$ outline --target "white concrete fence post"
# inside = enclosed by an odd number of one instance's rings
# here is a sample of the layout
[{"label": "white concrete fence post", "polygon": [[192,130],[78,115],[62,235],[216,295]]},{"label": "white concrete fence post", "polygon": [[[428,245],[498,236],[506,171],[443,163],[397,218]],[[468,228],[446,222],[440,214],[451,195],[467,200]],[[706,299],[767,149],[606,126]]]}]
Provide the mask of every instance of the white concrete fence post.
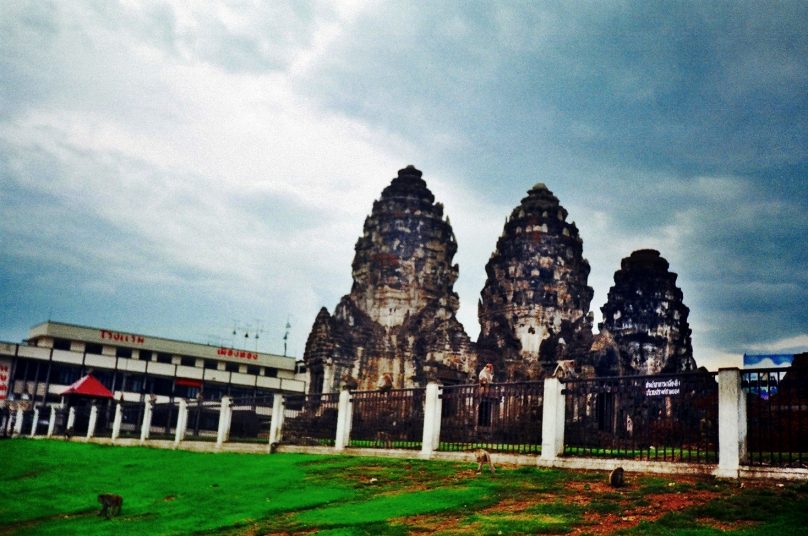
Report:
[{"label": "white concrete fence post", "polygon": [[351,393],[347,388],[340,392],[338,407],[338,413],[336,434],[335,441],[335,450],[340,451],[350,444],[350,434],[352,422],[352,410]]},{"label": "white concrete fence post", "polygon": [[554,461],[563,453],[564,445],[565,413],[565,396],[563,392],[563,385],[558,378],[547,378],[544,382],[542,433],[542,446],[540,460],[545,461]]},{"label": "white concrete fence post", "polygon": [[94,404],[91,406],[86,437],[87,440],[91,439],[94,435],[97,422],[98,412],[98,407]]},{"label": "white concrete fence post", "polygon": [[176,449],[184,439],[187,431],[188,415],[188,410],[187,401],[184,399],[180,399],[178,410],[174,443]]},{"label": "white concrete fence post", "polygon": [[150,398],[146,398],[144,402],[144,406],[143,421],[141,426],[141,430],[140,441],[142,443],[149,439],[151,425],[152,415],[153,402]]},{"label": "white concrete fence post", "polygon": [[53,435],[55,430],[56,418],[56,414],[57,410],[55,405],[50,405],[50,416],[48,425],[47,436],[50,439]]},{"label": "white concrete fence post", "polygon": [[430,458],[439,445],[442,413],[442,402],[440,398],[440,392],[441,386],[436,382],[430,382],[426,385],[424,404],[424,417],[422,441],[422,448],[420,453],[420,457],[425,458]]},{"label": "white concrete fence post", "polygon": [[30,432],[30,436],[31,438],[35,437],[37,429],[37,427],[39,419],[39,408],[35,406],[33,413],[33,418]]},{"label": "white concrete fence post", "polygon": [[70,407],[68,411],[68,416],[66,426],[66,431],[70,431],[71,435],[75,424],[75,407]]},{"label": "white concrete fence post", "polygon": [[22,435],[23,431],[23,427],[24,411],[22,406],[18,406],[16,413],[16,417],[13,430],[12,437],[16,437]]},{"label": "white concrete fence post", "polygon": [[113,442],[117,440],[120,436],[120,431],[122,422],[123,414],[122,404],[120,401],[116,406],[113,424],[111,438]]},{"label": "white concrete fence post", "polygon": [[273,443],[278,443],[281,441],[284,416],[284,399],[283,395],[279,393],[274,393],[271,420],[269,432],[268,442],[270,450]]},{"label": "white concrete fence post", "polygon": [[747,451],[747,435],[746,398],[741,386],[741,374],[738,368],[718,369],[718,406],[719,462],[714,474],[720,478],[739,478],[740,462],[746,459]]},{"label": "white concrete fence post", "polygon": [[216,448],[221,448],[223,443],[227,441],[229,437],[230,428],[231,406],[231,398],[228,396],[223,396],[221,400],[219,420],[218,426]]}]

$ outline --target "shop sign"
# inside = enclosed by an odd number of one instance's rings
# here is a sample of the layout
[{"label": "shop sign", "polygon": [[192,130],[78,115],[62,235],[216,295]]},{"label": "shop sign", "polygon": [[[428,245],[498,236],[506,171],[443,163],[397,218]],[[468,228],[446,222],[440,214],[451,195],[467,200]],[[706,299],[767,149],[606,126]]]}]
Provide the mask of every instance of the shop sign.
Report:
[{"label": "shop sign", "polygon": [[257,360],[259,355],[248,351],[222,347],[217,350],[217,354],[224,357],[230,357],[244,359]]},{"label": "shop sign", "polygon": [[135,344],[144,344],[145,340],[143,336],[138,335],[126,334],[112,331],[104,330],[100,330],[100,338],[103,340],[112,340],[117,342],[121,342]]}]

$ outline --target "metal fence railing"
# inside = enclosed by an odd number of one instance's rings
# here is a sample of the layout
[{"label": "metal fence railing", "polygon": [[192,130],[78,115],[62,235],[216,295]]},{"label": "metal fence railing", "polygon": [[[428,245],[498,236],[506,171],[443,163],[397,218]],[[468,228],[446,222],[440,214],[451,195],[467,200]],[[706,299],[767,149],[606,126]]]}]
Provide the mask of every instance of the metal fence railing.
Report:
[{"label": "metal fence railing", "polygon": [[179,412],[179,402],[165,402],[163,403],[157,403],[152,406],[152,414],[149,432],[150,439],[174,439],[176,432],[177,419]]},{"label": "metal fence railing", "polygon": [[570,456],[604,456],[646,460],[703,463],[716,463],[718,458],[718,386],[715,373],[700,372],[677,375],[632,376],[569,380],[565,382],[565,437],[564,454]]},{"label": "metal fence railing", "polygon": [[120,431],[119,433],[121,438],[129,438],[140,437],[144,413],[144,404],[141,402],[120,402],[122,415]]},{"label": "metal fence railing", "polygon": [[188,419],[185,440],[210,441],[216,441],[221,407],[221,401],[207,401],[198,399],[188,403]]},{"label": "metal fence railing", "polygon": [[231,406],[232,414],[229,441],[234,442],[267,442],[272,415],[273,395],[265,397],[250,397],[233,399]]},{"label": "metal fence railing", "polygon": [[741,462],[751,466],[808,467],[808,367],[792,367],[784,369],[760,369],[743,371],[741,375],[742,388],[746,395],[747,427],[747,459]]},{"label": "metal fence railing", "polygon": [[284,396],[284,421],[282,429],[282,442],[287,444],[304,445],[318,445],[333,446],[335,442],[339,401],[339,393],[329,393],[327,394],[294,395]]},{"label": "metal fence railing", "polygon": [[97,421],[94,433],[95,437],[111,437],[113,429],[116,404],[112,399],[103,401],[98,404],[98,412]]},{"label": "metal fence railing", "polygon": [[544,382],[516,382],[499,384],[444,386],[442,392],[441,432],[439,450],[455,451],[482,448],[493,451],[520,453],[539,453],[541,449],[541,436]]},{"label": "metal fence railing", "polygon": [[391,449],[420,449],[422,444],[424,417],[425,388],[412,388],[410,389],[395,389],[388,391],[359,391],[351,393],[353,409],[350,446]]}]

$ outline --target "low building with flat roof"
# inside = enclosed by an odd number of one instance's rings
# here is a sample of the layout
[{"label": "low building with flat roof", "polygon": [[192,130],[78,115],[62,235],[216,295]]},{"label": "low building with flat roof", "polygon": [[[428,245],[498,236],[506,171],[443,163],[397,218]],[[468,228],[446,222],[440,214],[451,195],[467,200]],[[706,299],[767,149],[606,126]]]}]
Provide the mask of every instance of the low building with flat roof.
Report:
[{"label": "low building with flat roof", "polygon": [[107,329],[47,321],[31,328],[27,340],[21,344],[0,342],[0,405],[7,400],[29,400],[35,405],[60,402],[60,392],[90,371],[119,400],[134,402],[144,400],[147,396],[157,402],[166,402],[181,398],[190,399],[219,400],[226,395],[236,398],[263,397],[276,393],[296,394],[305,392],[305,375],[298,372],[299,365],[294,358],[236,348],[203,344]]}]

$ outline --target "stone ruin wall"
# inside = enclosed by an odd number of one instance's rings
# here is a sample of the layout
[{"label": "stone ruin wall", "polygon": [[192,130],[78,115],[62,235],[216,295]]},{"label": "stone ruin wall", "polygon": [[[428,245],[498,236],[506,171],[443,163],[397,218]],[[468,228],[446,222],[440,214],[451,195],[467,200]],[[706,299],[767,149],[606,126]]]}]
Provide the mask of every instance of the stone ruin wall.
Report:
[{"label": "stone ruin wall", "polygon": [[458,266],[452,263],[457,247],[453,231],[440,203],[436,203],[419,170],[410,166],[401,170],[374,204],[355,247],[355,255],[352,265],[353,284],[350,293],[342,298],[331,316],[325,308],[319,313],[307,342],[304,357],[312,385],[323,384],[323,391],[334,391],[343,386],[374,390],[382,373],[391,373],[395,387],[424,386],[430,379],[468,382],[476,364],[472,343],[456,317],[459,301],[453,287],[458,275]]},{"label": "stone ruin wall", "polygon": [[669,272],[669,263],[655,250],[637,250],[621,261],[621,269],[614,274],[615,285],[609,289],[607,302],[601,309],[604,320],[599,326],[599,330],[608,332],[619,350],[619,362],[613,366],[613,372],[624,374],[654,374],[695,370],[696,365],[692,355],[691,332],[688,322],[689,309],[684,305],[682,291],[676,285],[677,274]]},{"label": "stone ruin wall", "polygon": [[481,361],[494,363],[498,380],[536,379],[553,372],[556,362],[588,351],[591,344],[591,317],[588,311],[594,290],[586,284],[590,268],[582,253],[582,241],[574,223],[566,221],[567,212],[545,184],[537,184],[511,213],[486,268],[487,278],[477,309],[481,330],[477,345]]},{"label": "stone ruin wall", "polygon": [[593,337],[590,304],[594,291],[587,283],[590,267],[583,255],[583,244],[575,224],[567,221],[568,213],[544,184],[536,184],[513,210],[486,266],[487,278],[477,307],[481,330],[476,344],[472,343],[455,315],[460,304],[453,288],[459,269],[452,261],[458,247],[450,224],[418,170],[411,166],[401,170],[375,203],[356,244],[352,267],[353,283],[350,293],[342,298],[331,315],[325,307],[317,314],[303,357],[309,374],[309,392],[332,392],[344,387],[375,390],[380,375],[391,372],[395,388],[421,386],[432,380],[453,383],[473,381],[485,362],[494,362],[497,381],[538,379],[555,372],[558,365],[568,374],[588,375],[641,374],[694,370],[686,308],[667,262],[652,250],[643,250],[624,260],[602,311],[605,319]]}]

